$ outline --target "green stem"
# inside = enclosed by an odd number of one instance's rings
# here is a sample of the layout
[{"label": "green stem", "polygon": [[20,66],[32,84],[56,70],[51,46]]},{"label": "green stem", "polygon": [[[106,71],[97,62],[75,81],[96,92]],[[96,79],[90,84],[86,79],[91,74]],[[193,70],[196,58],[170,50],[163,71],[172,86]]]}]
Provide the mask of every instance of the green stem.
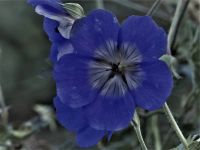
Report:
[{"label": "green stem", "polygon": [[164,110],[170,123],[172,127],[176,133],[179,139],[187,150],[188,147],[188,144],[186,139],[182,133],[182,132],[179,128],[170,110],[166,102],[163,107]]},{"label": "green stem", "polygon": [[155,141],[155,149],[158,150],[162,150],[162,147],[160,135],[158,125],[158,117],[159,116],[155,115],[153,117],[152,115],[151,124],[152,128]]},{"label": "green stem", "polygon": [[102,9],[104,9],[104,1],[102,0],[96,0],[96,2],[97,8]]},{"label": "green stem", "polygon": [[136,111],[135,110],[134,118],[132,122],[131,123],[131,124],[134,128],[138,139],[142,148],[142,150],[148,150],[144,141],[143,138],[141,131],[140,124],[140,120],[138,115]]},{"label": "green stem", "polygon": [[[176,36],[177,31],[180,24],[181,18],[182,18],[185,11],[187,7],[190,0],[178,0],[178,2],[172,23],[170,29],[169,28],[168,38],[167,53],[171,55],[171,48]],[[187,141],[183,135],[176,122],[167,104],[168,103],[165,103],[163,108],[169,120],[179,139],[187,150],[188,147],[188,145]]]}]

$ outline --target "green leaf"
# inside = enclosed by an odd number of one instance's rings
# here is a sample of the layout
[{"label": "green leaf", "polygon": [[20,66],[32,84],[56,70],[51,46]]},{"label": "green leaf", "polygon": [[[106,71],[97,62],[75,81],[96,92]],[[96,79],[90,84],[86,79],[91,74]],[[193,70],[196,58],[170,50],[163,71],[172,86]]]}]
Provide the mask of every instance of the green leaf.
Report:
[{"label": "green leaf", "polygon": [[84,14],[84,10],[81,5],[80,5],[76,3],[64,3],[66,4],[61,4],[63,7],[73,18],[78,19],[84,16],[85,12]]}]

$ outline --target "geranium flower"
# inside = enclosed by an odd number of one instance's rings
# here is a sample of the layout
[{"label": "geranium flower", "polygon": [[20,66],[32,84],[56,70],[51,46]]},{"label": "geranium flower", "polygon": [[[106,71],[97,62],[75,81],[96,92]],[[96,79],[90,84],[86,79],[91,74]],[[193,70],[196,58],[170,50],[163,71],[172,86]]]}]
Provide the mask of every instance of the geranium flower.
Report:
[{"label": "geranium flower", "polygon": [[102,10],[94,10],[87,16],[76,21],[72,29],[70,39],[74,47],[74,54],[63,55],[54,67],[54,77],[56,81],[57,91],[57,96],[55,99],[55,104],[58,121],[66,128],[77,133],[77,140],[79,145],[83,147],[91,146],[97,143],[100,139],[106,135],[111,135],[113,131],[118,131],[127,127],[132,120],[136,106],[148,110],[156,110],[163,106],[172,89],[173,83],[171,72],[165,63],[159,60],[162,55],[166,53],[166,47],[167,41],[166,34],[162,28],[158,27],[151,17],[147,16],[131,16],[123,22],[121,26],[118,22],[117,18],[110,12]]},{"label": "geranium flower", "polygon": [[36,13],[40,14],[40,15],[44,16],[44,22],[43,24],[44,30],[47,34],[49,38],[49,39],[52,43],[50,58],[53,62],[55,62],[64,54],[73,52],[73,48],[69,40],[68,41],[70,33],[70,32],[74,22],[77,18],[73,17],[63,8],[61,0],[28,0],[28,1],[35,9]]},{"label": "geranium flower", "polygon": [[[28,1],[35,9],[36,13],[37,13],[45,17],[44,24],[44,29],[47,33],[48,34],[51,41],[53,41],[59,38],[56,34],[56,33],[60,33],[64,38],[68,39],[69,37],[70,31],[73,24],[76,18],[74,18],[63,8],[61,0],[28,0]],[[55,29],[50,31],[49,30],[49,29]],[[52,21],[51,22],[51,23],[48,22]],[[54,28],[55,27],[57,28]],[[56,35],[53,35],[54,34]]]}]

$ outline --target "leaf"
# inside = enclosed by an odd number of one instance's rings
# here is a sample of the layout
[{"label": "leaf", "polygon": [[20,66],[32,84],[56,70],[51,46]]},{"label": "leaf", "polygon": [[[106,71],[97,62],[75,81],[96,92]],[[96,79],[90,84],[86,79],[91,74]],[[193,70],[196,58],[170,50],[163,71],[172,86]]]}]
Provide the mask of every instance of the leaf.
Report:
[{"label": "leaf", "polygon": [[16,138],[17,138],[21,139],[26,137],[29,136],[32,132],[32,130],[30,129],[20,129],[22,130],[18,129],[20,130],[14,130],[10,131],[10,134]]},{"label": "leaf", "polygon": [[52,130],[56,129],[56,125],[54,113],[51,107],[44,105],[40,105],[38,104],[34,106],[34,110],[38,113],[43,121],[44,122],[46,122],[49,126],[51,130]]},{"label": "leaf", "polygon": [[66,11],[73,17],[76,19],[78,19],[84,16],[85,12],[84,14],[84,10],[81,5],[80,5],[76,3],[64,3],[66,4],[61,4]]}]

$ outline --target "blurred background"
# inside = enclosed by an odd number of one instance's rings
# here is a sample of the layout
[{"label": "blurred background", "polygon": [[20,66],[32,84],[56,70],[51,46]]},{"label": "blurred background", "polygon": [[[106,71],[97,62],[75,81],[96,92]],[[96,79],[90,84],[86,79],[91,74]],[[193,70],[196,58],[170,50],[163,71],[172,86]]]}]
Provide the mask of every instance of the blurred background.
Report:
[{"label": "blurred background", "polygon": [[[47,36],[44,32],[42,27],[43,17],[36,14],[31,6],[24,0],[0,0],[0,112],[1,116],[0,121],[0,150],[80,150],[75,143],[75,136],[58,125],[55,120],[54,115],[54,110],[52,106],[52,100],[55,95],[55,83],[52,78],[51,73],[52,65],[49,60],[50,44]],[[196,0],[191,0],[183,11],[181,20],[172,45],[172,55],[176,58],[173,63],[175,71],[182,77],[179,79],[174,79],[174,87],[173,92],[168,101],[169,106],[185,136],[187,137],[200,134],[200,1]],[[166,150],[178,146],[180,142],[177,139],[175,134],[171,128],[162,110],[154,112],[148,112],[144,110],[139,110],[139,114],[141,118],[141,126],[145,141],[150,150]],[[98,0],[66,0],[63,2],[75,2],[81,4],[86,13],[98,7],[114,12],[121,22],[130,15],[145,15],[150,9],[156,0],[104,0],[103,2]],[[108,143],[106,139],[98,145],[89,150],[140,150],[140,146],[134,131],[131,126],[120,132],[115,133]],[[152,15],[156,22],[168,32],[176,8],[177,0],[161,0],[160,4]]]}]

